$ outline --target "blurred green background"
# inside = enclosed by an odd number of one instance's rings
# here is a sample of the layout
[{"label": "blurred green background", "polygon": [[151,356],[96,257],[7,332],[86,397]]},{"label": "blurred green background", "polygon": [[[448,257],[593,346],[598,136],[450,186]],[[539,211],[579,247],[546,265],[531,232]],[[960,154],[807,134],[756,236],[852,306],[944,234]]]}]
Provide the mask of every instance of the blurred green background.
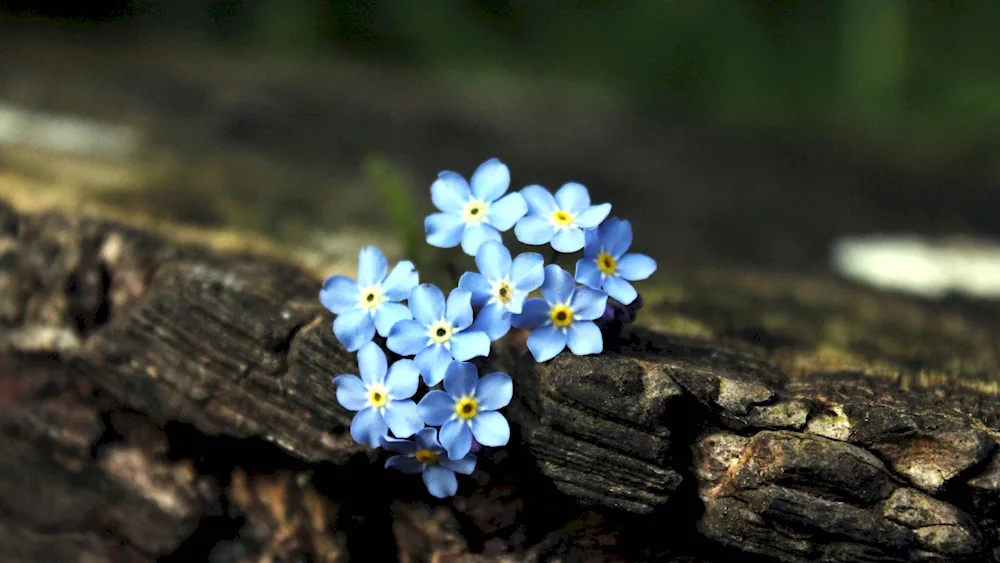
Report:
[{"label": "blurred green background", "polygon": [[555,0],[229,0],[198,2],[175,0],[93,1],[76,5],[18,0],[3,2],[4,26],[58,24],[139,34],[158,33],[276,52],[293,57],[328,55],[354,58],[377,64],[489,74],[498,70],[537,80],[579,81],[579,88],[605,88],[669,117],[688,117],[695,114],[735,123],[847,127],[880,139],[914,143],[945,135],[953,142],[995,141],[1000,113],[1000,34],[1000,2],[949,0],[843,0],[827,2],[799,0],[578,2]]},{"label": "blurred green background", "polygon": [[[550,0],[349,0],[97,1],[71,5],[20,0],[3,2],[2,30],[33,42],[70,37],[73,45],[100,45],[95,67],[126,56],[130,45],[196,45],[183,56],[193,68],[203,63],[192,52],[206,52],[274,69],[336,69],[333,87],[307,78],[327,71],[305,71],[282,87],[260,86],[261,98],[276,102],[251,103],[224,138],[204,141],[211,147],[236,139],[260,149],[258,163],[274,154],[328,183],[291,179],[279,190],[256,189],[244,178],[227,190],[225,181],[189,191],[180,220],[210,224],[223,223],[295,238],[323,224],[399,217],[401,213],[316,205],[329,197],[331,183],[346,186],[397,172],[424,212],[427,187],[437,170],[449,167],[468,175],[479,162],[496,155],[513,167],[516,184],[582,181],[648,232],[646,250],[670,260],[741,260],[793,268],[823,266],[830,243],[842,234],[903,231],[936,234],[1000,235],[995,211],[1000,204],[1000,2],[872,0],[808,1],[688,1],[574,2]],[[171,115],[197,114],[201,98],[184,90]],[[250,214],[211,211],[217,197],[253,206]],[[174,69],[148,90],[179,88],[184,81]],[[152,190],[129,202],[152,201],[161,213],[174,208]],[[26,74],[32,65],[11,59],[0,71]],[[154,79],[116,70],[123,84]],[[200,152],[189,133],[177,151]],[[154,61],[140,49],[133,59]]]}]

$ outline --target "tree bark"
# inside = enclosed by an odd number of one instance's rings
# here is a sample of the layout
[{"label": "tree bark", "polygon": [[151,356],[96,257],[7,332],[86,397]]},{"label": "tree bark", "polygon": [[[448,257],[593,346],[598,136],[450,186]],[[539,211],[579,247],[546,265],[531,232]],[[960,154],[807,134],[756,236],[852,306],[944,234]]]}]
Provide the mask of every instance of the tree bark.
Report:
[{"label": "tree bark", "polygon": [[483,452],[476,473],[462,481],[456,498],[436,502],[418,479],[381,469],[377,454],[354,444],[347,431],[352,415],[337,404],[331,376],[355,371],[354,358],[340,347],[329,329],[333,318],[317,303],[318,280],[294,266],[266,258],[180,244],[98,217],[22,213],[0,203],[0,535],[0,561],[273,561],[282,560],[523,561],[745,560],[980,561],[1000,558],[1000,489],[997,318],[961,303],[939,304],[875,292],[821,276],[795,276],[729,269],[668,272],[646,290],[645,324],[657,331],[624,329],[600,357],[561,356],[541,366],[523,354],[523,334],[514,333],[495,350],[492,366],[513,372],[512,444]]}]

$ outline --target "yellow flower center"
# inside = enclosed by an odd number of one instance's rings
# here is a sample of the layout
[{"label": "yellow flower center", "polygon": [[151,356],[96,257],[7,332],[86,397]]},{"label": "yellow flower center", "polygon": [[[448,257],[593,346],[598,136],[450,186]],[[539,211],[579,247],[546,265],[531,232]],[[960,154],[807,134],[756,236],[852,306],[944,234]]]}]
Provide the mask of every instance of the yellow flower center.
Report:
[{"label": "yellow flower center", "polygon": [[561,210],[557,210],[552,214],[551,219],[552,223],[558,228],[564,228],[569,227],[573,224],[574,218],[571,213]]},{"label": "yellow flower center", "polygon": [[477,224],[486,220],[489,203],[476,200],[472,200],[467,203],[463,209],[462,214],[464,222],[468,224]]},{"label": "yellow flower center", "polygon": [[384,301],[384,294],[379,286],[372,286],[367,288],[363,288],[360,292],[359,303],[361,309],[366,311],[371,312],[378,308],[380,304]]},{"label": "yellow flower center", "polygon": [[464,397],[455,403],[455,412],[458,418],[462,420],[469,420],[476,416],[478,409],[478,404],[475,398],[471,397]]},{"label": "yellow flower center", "polygon": [[370,405],[375,408],[384,408],[387,404],[389,400],[388,389],[383,385],[375,384],[368,388],[368,401]]},{"label": "yellow flower center", "polygon": [[550,318],[552,323],[559,328],[564,328],[570,325],[573,321],[574,314],[572,309],[567,305],[556,305],[551,307],[550,312]]},{"label": "yellow flower center", "polygon": [[492,293],[495,300],[500,303],[505,304],[509,304],[512,300],[514,296],[514,290],[510,281],[506,280],[500,280],[493,283]]},{"label": "yellow flower center", "polygon": [[424,449],[418,449],[415,454],[416,460],[421,463],[426,464],[438,464],[438,454],[432,451]]},{"label": "yellow flower center", "polygon": [[446,344],[452,338],[454,331],[453,325],[443,318],[429,327],[428,332],[428,337],[436,344]]},{"label": "yellow flower center", "polygon": [[597,256],[597,264],[601,272],[606,275],[611,275],[615,273],[616,267],[616,260],[610,254],[602,252]]}]

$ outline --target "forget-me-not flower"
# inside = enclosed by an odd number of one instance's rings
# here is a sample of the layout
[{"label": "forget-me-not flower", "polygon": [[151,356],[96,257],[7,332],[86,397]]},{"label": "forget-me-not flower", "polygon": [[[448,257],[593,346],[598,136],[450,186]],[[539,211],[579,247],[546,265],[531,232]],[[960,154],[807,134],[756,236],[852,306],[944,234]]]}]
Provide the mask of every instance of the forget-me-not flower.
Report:
[{"label": "forget-me-not flower", "polygon": [[510,429],[507,420],[496,410],[509,404],[513,391],[513,382],[507,374],[499,372],[488,374],[479,380],[476,366],[466,362],[453,362],[448,366],[444,379],[445,391],[433,390],[427,393],[418,404],[418,413],[427,424],[441,427],[439,435],[441,443],[452,460],[462,459],[470,452],[473,436],[480,445],[493,447],[507,445],[510,435]]},{"label": "forget-me-not flower", "polygon": [[423,480],[430,494],[438,498],[453,496],[457,491],[457,482],[456,473],[468,475],[474,471],[476,463],[475,455],[469,454],[458,460],[449,460],[437,437],[438,431],[434,428],[424,428],[416,433],[413,440],[385,438],[382,445],[389,451],[401,454],[390,457],[385,464],[386,469],[391,467],[408,474],[422,473]]},{"label": "forget-me-not flower", "polygon": [[482,243],[490,240],[501,241],[500,232],[509,230],[528,210],[522,194],[512,193],[504,196],[510,185],[510,174],[507,166],[494,157],[480,165],[473,175],[469,184],[460,174],[450,171],[442,171],[431,187],[432,202],[442,212],[429,215],[425,220],[427,242],[433,246],[443,248],[456,247],[460,242],[464,252],[473,257]]},{"label": "forget-me-not flower", "polygon": [[491,341],[485,332],[474,330],[467,330],[473,322],[473,314],[470,291],[458,287],[451,291],[446,302],[442,290],[431,284],[421,284],[412,290],[408,303],[414,319],[400,321],[391,329],[387,342],[388,349],[404,356],[416,355],[414,359],[427,385],[434,386],[443,379],[448,364],[454,360],[465,361],[475,357],[488,355]]},{"label": "forget-me-not flower", "polygon": [[377,247],[369,246],[361,249],[359,256],[358,282],[340,274],[325,279],[319,295],[322,304],[337,315],[333,325],[333,332],[348,351],[357,351],[365,343],[371,341],[376,330],[383,336],[387,336],[392,326],[400,320],[412,318],[408,307],[398,302],[405,300],[418,282],[418,273],[410,261],[400,261],[387,276],[388,264],[385,256]]},{"label": "forget-me-not flower", "polygon": [[418,388],[419,377],[417,368],[412,360],[404,359],[398,360],[388,367],[386,356],[379,346],[372,341],[362,346],[357,355],[360,375],[341,375],[332,379],[337,388],[337,400],[344,408],[357,412],[352,421],[350,429],[351,436],[359,443],[374,447],[378,446],[389,429],[396,437],[403,438],[411,436],[425,426],[411,398]]},{"label": "forget-me-not flower", "polygon": [[497,340],[509,331],[511,314],[520,313],[527,295],[541,285],[544,279],[544,259],[540,254],[531,252],[520,254],[512,262],[510,251],[499,242],[489,241],[482,245],[476,255],[476,263],[481,273],[469,272],[463,273],[458,286],[472,291],[472,304],[482,307],[472,326],[473,330],[482,330],[493,340]]},{"label": "forget-me-not flower", "polygon": [[595,228],[606,218],[611,209],[610,202],[592,206],[587,188],[578,183],[571,182],[563,185],[554,196],[542,186],[532,185],[524,188],[521,192],[528,205],[528,213],[516,223],[515,232],[517,239],[526,244],[535,245],[551,243],[552,248],[559,252],[566,253],[576,252],[584,247],[585,240],[583,229]]},{"label": "forget-me-not flower", "polygon": [[545,279],[541,287],[542,298],[529,299],[524,305],[522,313],[512,318],[512,325],[518,328],[535,328],[527,340],[527,345],[537,362],[544,362],[554,357],[568,345],[573,353],[578,355],[599,354],[603,349],[603,340],[600,330],[593,321],[604,314],[608,296],[603,292],[583,286],[578,287],[570,274],[555,264],[545,267]]},{"label": "forget-me-not flower", "polygon": [[615,217],[608,220],[597,229],[588,229],[585,234],[586,240],[584,258],[577,262],[575,280],[594,289],[602,289],[612,298],[627,306],[637,298],[637,292],[629,281],[646,280],[657,268],[656,262],[646,255],[635,253],[626,254],[632,242],[632,229],[629,222]]}]

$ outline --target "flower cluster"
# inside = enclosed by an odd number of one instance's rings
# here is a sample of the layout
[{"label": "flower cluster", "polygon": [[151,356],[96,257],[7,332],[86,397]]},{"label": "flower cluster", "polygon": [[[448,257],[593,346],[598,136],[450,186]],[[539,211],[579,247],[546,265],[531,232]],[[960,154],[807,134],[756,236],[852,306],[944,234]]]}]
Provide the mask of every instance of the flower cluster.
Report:
[{"label": "flower cluster", "polygon": [[[441,248],[458,247],[474,258],[478,272],[465,272],[447,295],[435,285],[422,283],[412,262],[400,261],[391,270],[381,250],[367,246],[360,251],[357,280],[338,275],[326,279],[319,294],[321,303],[336,315],[332,331],[347,350],[357,353],[358,373],[335,376],[337,402],[355,413],[349,432],[357,442],[396,453],[384,464],[405,473],[421,473],[429,493],[440,498],[456,494],[458,484],[456,474],[469,474],[475,469],[477,449],[507,445],[511,428],[500,410],[510,404],[514,385],[508,374],[494,371],[481,377],[473,359],[489,357],[491,345],[515,328],[530,330],[526,346],[537,362],[547,362],[566,348],[578,355],[600,354],[605,346],[602,328],[612,318],[631,318],[641,302],[631,282],[649,277],[657,267],[649,256],[628,252],[633,237],[630,222],[609,217],[610,203],[592,204],[587,189],[579,183],[565,183],[554,195],[541,186],[533,185],[511,194],[508,167],[495,158],[482,163],[468,182],[456,172],[443,171],[430,187],[432,202],[439,211],[424,219],[428,244]],[[514,229],[515,238],[526,245],[550,245],[554,252],[549,265],[540,253],[525,252],[513,257],[502,241],[502,233]],[[555,263],[559,253],[583,252],[572,275]],[[421,378],[427,388],[415,402]],[[395,356],[391,366],[383,346]]]}]

